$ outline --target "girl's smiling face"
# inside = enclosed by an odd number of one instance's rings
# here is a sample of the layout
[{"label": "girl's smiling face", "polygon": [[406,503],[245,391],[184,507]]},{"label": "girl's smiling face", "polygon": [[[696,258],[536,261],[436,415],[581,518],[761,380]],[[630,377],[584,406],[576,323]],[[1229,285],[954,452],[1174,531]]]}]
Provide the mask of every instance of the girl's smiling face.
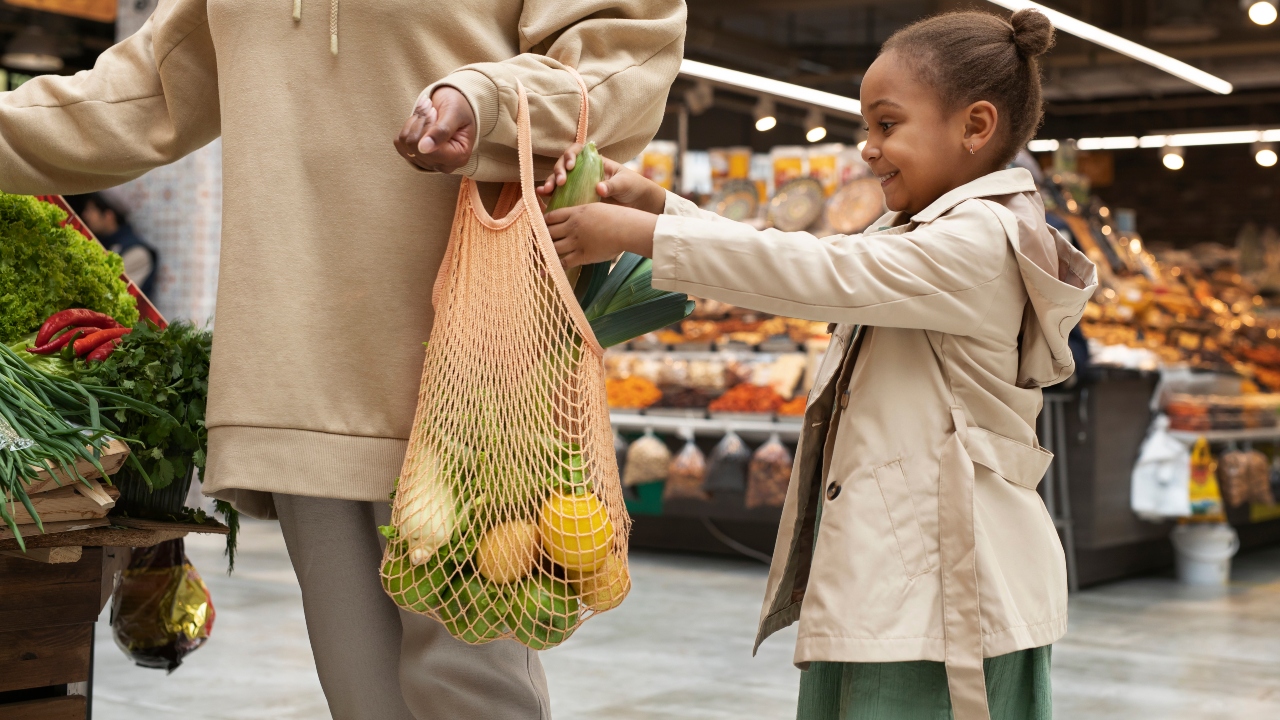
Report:
[{"label": "girl's smiling face", "polygon": [[865,74],[861,88],[861,103],[869,135],[861,155],[880,180],[889,210],[915,215],[945,193],[1000,168],[988,146],[997,130],[997,110],[990,102],[981,101],[952,110],[944,107],[937,91],[921,79],[916,71],[897,52],[891,51],[879,56]]}]

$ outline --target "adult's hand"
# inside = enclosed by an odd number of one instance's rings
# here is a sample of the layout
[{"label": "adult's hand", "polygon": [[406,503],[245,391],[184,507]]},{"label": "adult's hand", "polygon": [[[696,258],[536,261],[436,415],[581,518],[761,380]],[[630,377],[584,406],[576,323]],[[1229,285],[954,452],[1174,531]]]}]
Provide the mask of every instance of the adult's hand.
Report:
[{"label": "adult's hand", "polygon": [[474,149],[477,131],[475,118],[469,103],[462,93],[450,86],[440,86],[429,96],[424,93],[419,96],[412,113],[395,141],[396,150],[412,165],[425,170],[450,173],[464,166],[469,160]]}]

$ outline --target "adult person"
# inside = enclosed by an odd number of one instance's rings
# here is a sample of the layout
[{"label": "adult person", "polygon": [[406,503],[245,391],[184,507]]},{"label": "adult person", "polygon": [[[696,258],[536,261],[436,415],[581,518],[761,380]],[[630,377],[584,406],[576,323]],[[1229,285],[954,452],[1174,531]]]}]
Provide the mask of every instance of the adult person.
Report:
[{"label": "adult person", "polygon": [[181,157],[222,135],[224,222],[208,413],[209,454],[203,489],[257,517],[278,517],[299,580],[318,673],[335,720],[524,719],[550,716],[544,676],[536,654],[509,640],[472,648],[451,638],[436,621],[398,611],[380,588],[377,524],[388,520],[387,500],[405,453],[416,402],[423,354],[432,323],[431,288],[448,239],[460,172],[483,182],[517,179],[517,81],[529,94],[534,152],[551,159],[573,140],[581,93],[566,65],[578,69],[590,91],[592,137],[609,157],[637,155],[657,130],[683,51],[685,8],[682,0],[424,0],[244,2],[229,0],[163,0],[140,32],[102,54],[93,70],[70,77],[41,77],[0,98],[0,191],[23,193],[81,193],[119,184]]},{"label": "adult person", "polygon": [[138,235],[129,221],[127,211],[121,206],[100,193],[89,194],[67,197],[68,202],[98,239],[107,249],[120,255],[123,261],[126,274],[147,297],[152,297],[158,275],[159,256],[155,248]]}]

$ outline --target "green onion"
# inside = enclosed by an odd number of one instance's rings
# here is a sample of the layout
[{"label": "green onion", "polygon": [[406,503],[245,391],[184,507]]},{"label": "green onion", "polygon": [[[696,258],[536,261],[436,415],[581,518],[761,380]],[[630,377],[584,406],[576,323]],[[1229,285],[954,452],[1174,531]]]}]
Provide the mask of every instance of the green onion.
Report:
[{"label": "green onion", "polygon": [[165,416],[164,412],[154,406],[136,401],[106,388],[95,387],[91,390],[68,378],[49,374],[30,366],[8,346],[0,345],[0,415],[19,442],[10,441],[5,449],[0,449],[0,518],[12,531],[20,547],[25,551],[25,543],[11,511],[19,501],[25,507],[39,530],[43,533],[43,525],[26,491],[26,486],[36,480],[40,471],[59,471],[68,477],[88,483],[74,466],[82,460],[91,463],[105,479],[106,473],[99,459],[112,435],[120,428],[101,412],[102,400],[154,416]]}]

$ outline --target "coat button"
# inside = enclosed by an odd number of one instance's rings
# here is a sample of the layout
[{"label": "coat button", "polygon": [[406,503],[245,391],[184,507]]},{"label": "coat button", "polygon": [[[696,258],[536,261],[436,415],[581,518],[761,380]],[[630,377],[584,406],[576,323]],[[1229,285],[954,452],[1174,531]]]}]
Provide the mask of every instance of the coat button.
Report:
[{"label": "coat button", "polygon": [[837,498],[841,491],[841,486],[835,482],[831,482],[826,489],[826,497],[828,501],[832,501]]}]

